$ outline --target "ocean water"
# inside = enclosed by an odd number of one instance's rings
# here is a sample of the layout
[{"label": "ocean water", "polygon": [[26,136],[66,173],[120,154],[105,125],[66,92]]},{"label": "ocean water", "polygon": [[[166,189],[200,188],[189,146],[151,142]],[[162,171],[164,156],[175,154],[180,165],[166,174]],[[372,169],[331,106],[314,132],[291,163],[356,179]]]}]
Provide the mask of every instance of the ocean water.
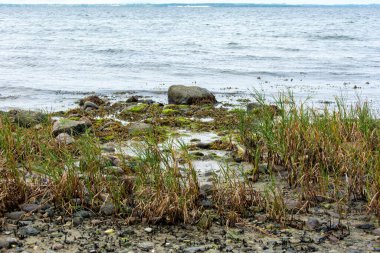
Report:
[{"label": "ocean water", "polygon": [[329,103],[337,96],[342,96],[351,101],[355,100],[358,96],[371,102],[376,108],[380,108],[380,6],[313,7],[255,6],[163,6],[141,5],[131,6],[105,5],[83,6],[47,5],[0,5],[0,111],[16,107],[31,109],[59,110],[72,106],[75,100],[91,92],[122,98],[133,92],[150,95],[159,100],[165,100],[165,92],[171,84],[199,85],[214,91],[221,100],[232,100],[249,95],[253,89],[261,90],[270,97],[280,91],[291,89],[296,97],[303,99],[310,96],[313,103]]}]

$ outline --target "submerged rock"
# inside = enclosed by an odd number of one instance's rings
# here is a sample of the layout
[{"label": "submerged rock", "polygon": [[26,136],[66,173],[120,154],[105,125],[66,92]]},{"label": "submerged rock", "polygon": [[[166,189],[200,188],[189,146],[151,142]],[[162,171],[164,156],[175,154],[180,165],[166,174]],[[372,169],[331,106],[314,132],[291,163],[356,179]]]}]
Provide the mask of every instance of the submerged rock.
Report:
[{"label": "submerged rock", "polygon": [[215,96],[209,91],[207,89],[195,86],[174,85],[169,88],[168,95],[168,100],[170,104],[185,104],[189,105],[194,104],[214,104],[217,102]]},{"label": "submerged rock", "polygon": [[10,113],[9,114],[14,123],[18,124],[19,126],[28,128],[47,121],[47,115],[43,113],[39,112],[31,111],[15,110],[12,110],[8,112]]},{"label": "submerged rock", "polygon": [[66,133],[70,135],[75,135],[79,134],[84,133],[87,128],[90,127],[89,122],[87,122],[82,120],[78,121],[66,119],[59,119],[54,123],[52,133],[55,137],[62,133]]}]

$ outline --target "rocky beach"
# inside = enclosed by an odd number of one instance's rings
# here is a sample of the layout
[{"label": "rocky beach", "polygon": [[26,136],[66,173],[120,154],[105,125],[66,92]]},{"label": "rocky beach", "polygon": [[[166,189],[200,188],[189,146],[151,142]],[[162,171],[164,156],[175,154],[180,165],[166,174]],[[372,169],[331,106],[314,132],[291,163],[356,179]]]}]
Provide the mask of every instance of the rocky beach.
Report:
[{"label": "rocky beach", "polygon": [[16,110],[1,113],[0,117],[0,211],[1,215],[0,248],[2,252],[261,252],[380,252],[380,230],[378,220],[377,160],[379,121],[371,115],[365,104],[359,104],[344,114],[340,104],[332,111],[301,107],[293,101],[290,94],[281,94],[274,103],[268,104],[258,92],[251,98],[240,100],[238,104],[219,103],[211,92],[201,87],[174,85],[167,90],[167,103],[157,103],[154,98],[127,94],[119,101],[110,101],[107,97],[91,96],[80,99],[76,108],[47,114],[43,112]]}]

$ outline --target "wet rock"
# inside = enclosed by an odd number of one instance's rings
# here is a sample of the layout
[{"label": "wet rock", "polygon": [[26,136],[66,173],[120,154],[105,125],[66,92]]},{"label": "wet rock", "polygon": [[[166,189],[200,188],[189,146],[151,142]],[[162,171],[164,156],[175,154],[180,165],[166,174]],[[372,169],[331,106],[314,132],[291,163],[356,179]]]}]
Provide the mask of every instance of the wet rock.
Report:
[{"label": "wet rock", "polygon": [[214,104],[217,102],[215,97],[211,92],[206,89],[200,87],[194,86],[172,85],[174,86],[169,87],[168,96],[168,100],[170,104],[185,104],[189,105],[196,104]]},{"label": "wet rock", "polygon": [[55,137],[62,133],[66,133],[70,135],[75,135],[83,133],[87,130],[86,129],[90,127],[90,125],[86,122],[82,120],[78,121],[66,119],[59,119],[54,123],[52,133]]},{"label": "wet rock", "polygon": [[154,247],[154,243],[147,241],[146,242],[142,242],[137,245],[138,248],[144,251],[149,251],[153,249]]},{"label": "wet rock", "polygon": [[142,123],[136,122],[138,123],[133,123],[128,126],[128,133],[134,135],[139,134],[148,133],[153,131],[153,126],[149,124],[143,123]]},{"label": "wet rock", "polygon": [[47,121],[48,118],[46,114],[39,112],[30,111],[16,110],[10,110],[9,113],[10,117],[14,123],[15,123],[22,127],[28,128]]},{"label": "wet rock", "polygon": [[56,138],[55,137],[57,143],[61,145],[69,145],[75,142],[74,138],[69,135],[70,134],[64,133],[59,134]]},{"label": "wet rock", "polygon": [[21,206],[20,204],[20,209],[25,212],[33,212],[38,211],[41,207],[41,205],[35,204],[22,204]]},{"label": "wet rock", "polygon": [[200,142],[201,143],[197,143],[196,146],[197,148],[202,149],[210,149],[212,145],[212,143],[208,143]]},{"label": "wet rock", "polygon": [[83,106],[83,107],[85,110],[90,109],[99,109],[99,106],[93,102],[89,101],[86,101]]},{"label": "wet rock", "polygon": [[84,98],[79,101],[79,104],[80,106],[84,106],[86,102],[91,102],[97,105],[98,106],[104,105],[105,103],[105,101],[98,96],[94,95],[93,96],[89,96]]},{"label": "wet rock", "polygon": [[129,97],[126,101],[128,103],[137,103],[139,100],[137,96],[133,96]]},{"label": "wet rock", "polygon": [[31,236],[35,236],[41,233],[40,232],[40,231],[36,228],[32,226],[24,226],[26,227],[21,227],[18,231],[18,233],[19,235],[24,237]]},{"label": "wet rock", "polygon": [[22,216],[26,213],[23,211],[17,211],[13,212],[10,212],[5,214],[5,217],[12,220],[18,220],[22,218]]},{"label": "wet rock", "polygon": [[184,249],[184,253],[189,253],[204,252],[212,248],[212,245],[204,245],[200,246],[190,247]]},{"label": "wet rock", "polygon": [[101,207],[100,209],[100,213],[105,215],[108,216],[113,215],[115,212],[115,208],[114,204],[109,202],[105,202]]}]

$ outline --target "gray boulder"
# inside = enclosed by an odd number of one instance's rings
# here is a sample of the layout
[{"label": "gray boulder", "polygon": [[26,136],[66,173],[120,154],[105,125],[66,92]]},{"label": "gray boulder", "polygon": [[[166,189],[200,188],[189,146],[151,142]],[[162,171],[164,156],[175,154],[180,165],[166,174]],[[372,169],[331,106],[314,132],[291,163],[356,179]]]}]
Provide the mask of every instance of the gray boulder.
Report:
[{"label": "gray boulder", "polygon": [[9,110],[9,115],[13,122],[19,125],[19,126],[28,128],[47,121],[48,118],[46,114],[39,112],[32,111],[16,110],[11,110],[10,112]]},{"label": "gray boulder", "polygon": [[52,133],[55,137],[62,133],[66,133],[70,135],[77,135],[85,132],[87,128],[91,127],[90,126],[89,122],[82,120],[77,121],[73,120],[65,119],[62,118],[54,122],[53,127]]},{"label": "gray boulder", "polygon": [[196,104],[214,104],[217,102],[215,96],[209,91],[207,89],[195,86],[194,86],[172,85],[174,86],[169,87],[168,96],[168,100],[169,104],[185,104],[189,105]]}]

